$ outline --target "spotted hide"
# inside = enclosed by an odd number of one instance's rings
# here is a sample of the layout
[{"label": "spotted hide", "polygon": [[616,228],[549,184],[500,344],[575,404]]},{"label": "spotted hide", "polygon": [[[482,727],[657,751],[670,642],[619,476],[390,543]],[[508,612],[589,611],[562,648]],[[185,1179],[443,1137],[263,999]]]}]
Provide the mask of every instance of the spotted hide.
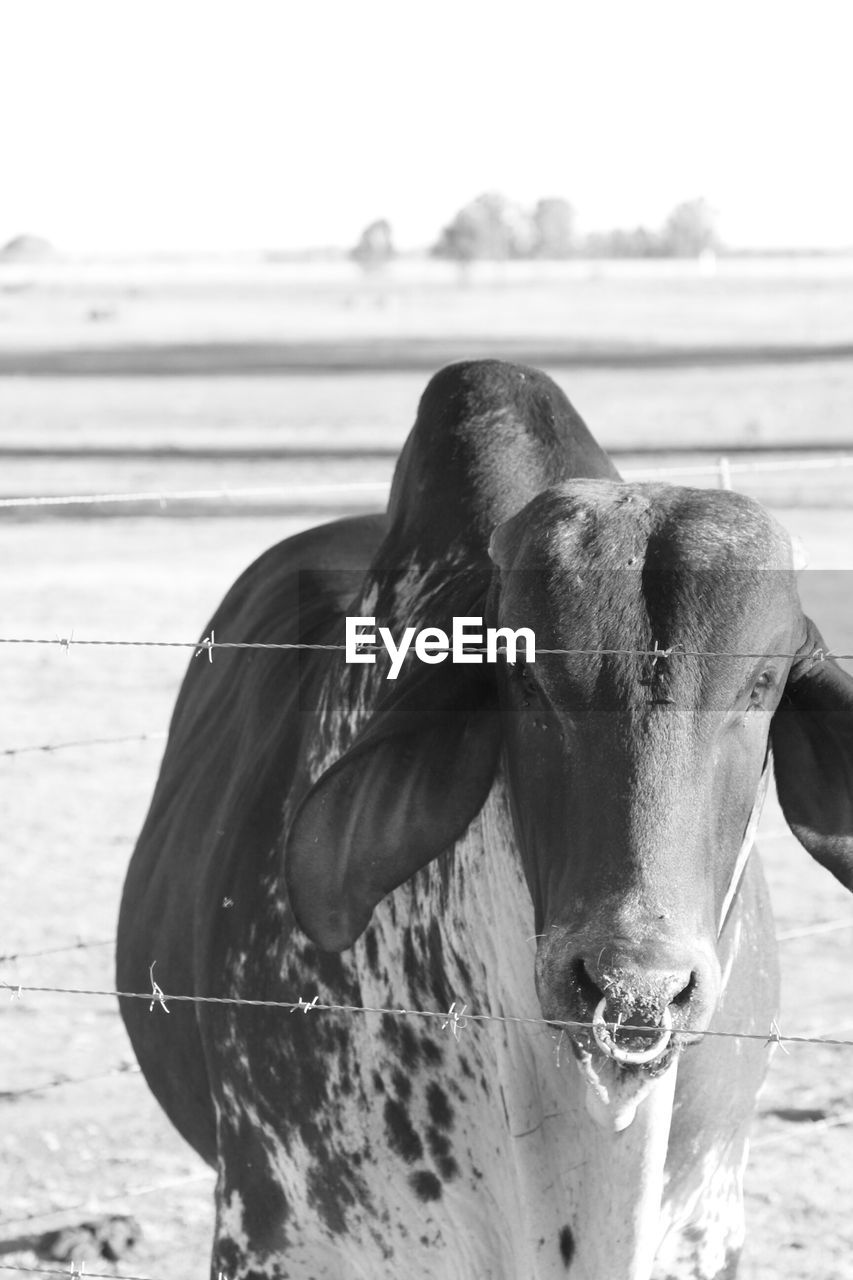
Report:
[{"label": "spotted hide", "polygon": [[[396,471],[387,514],[339,521],[286,540],[261,557],[235,584],[206,630],[218,640],[343,645],[346,616],[374,617],[398,638],[406,627],[450,629],[453,617],[483,617],[484,626],[533,629],[536,660],[429,663],[411,652],[394,681],[384,651],[374,663],[347,661],[340,649],[217,651],[213,662],[192,661],[175,710],[159,782],[127,876],[119,927],[118,988],[147,991],[151,966],[166,993],[351,1006],[335,1012],[172,1002],[169,1015],[127,999],[121,1008],[148,1083],[179,1131],[218,1171],[212,1277],[389,1280],[637,1280],[734,1276],[743,1234],[741,1192],[748,1126],[768,1054],[763,1040],[702,1036],[706,1030],[766,1033],[777,1006],[777,974],[770,912],[759,857],[748,853],[771,758],[786,819],[803,846],[849,887],[853,880],[853,680],[821,653],[822,640],[799,606],[788,536],[757,503],[737,494],[622,482],[561,391],[539,371],[491,361],[452,365],[430,381]],[[413,1011],[448,1012],[454,1004],[490,1020],[428,1019]]]}]

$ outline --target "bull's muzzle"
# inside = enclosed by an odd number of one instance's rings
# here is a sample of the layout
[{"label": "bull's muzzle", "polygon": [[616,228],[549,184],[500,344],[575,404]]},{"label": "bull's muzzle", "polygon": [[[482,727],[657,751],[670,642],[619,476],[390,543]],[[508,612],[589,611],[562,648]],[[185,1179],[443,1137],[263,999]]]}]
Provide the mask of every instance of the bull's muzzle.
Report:
[{"label": "bull's muzzle", "polygon": [[636,943],[623,935],[602,942],[601,935],[580,939],[567,929],[562,935],[553,929],[543,940],[537,959],[537,988],[545,1017],[585,1024],[590,1030],[573,1035],[580,1045],[626,1068],[654,1068],[674,1051],[700,1039],[710,1023],[721,993],[721,968],[711,943],[704,944],[695,937],[648,936]]}]

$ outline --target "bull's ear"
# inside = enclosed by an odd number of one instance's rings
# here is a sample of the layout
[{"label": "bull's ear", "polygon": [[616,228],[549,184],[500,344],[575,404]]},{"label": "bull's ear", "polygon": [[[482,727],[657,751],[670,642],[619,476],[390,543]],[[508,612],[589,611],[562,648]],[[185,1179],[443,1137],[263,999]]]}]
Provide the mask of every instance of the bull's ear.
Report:
[{"label": "bull's ear", "polygon": [[814,624],[807,618],[808,637],[791,669],[784,694],[774,716],[771,729],[777,789],[784,816],[799,842],[853,892],[853,678],[826,654],[826,648]]},{"label": "bull's ear", "polygon": [[299,925],[319,948],[337,952],[350,946],[364,930],[377,903],[460,837],[485,802],[496,770],[501,740],[497,699],[492,680],[485,672],[472,674],[472,667],[420,667],[395,685],[351,748],[318,779],[296,812],[288,834],[286,849],[286,879],[292,909]]}]

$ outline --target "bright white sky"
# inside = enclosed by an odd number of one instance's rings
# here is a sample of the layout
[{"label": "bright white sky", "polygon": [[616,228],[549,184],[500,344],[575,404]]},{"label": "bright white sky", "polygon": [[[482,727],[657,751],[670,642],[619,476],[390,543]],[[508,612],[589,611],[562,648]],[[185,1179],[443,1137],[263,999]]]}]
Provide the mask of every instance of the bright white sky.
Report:
[{"label": "bright white sky", "polygon": [[324,244],[351,245],[369,219],[387,216],[401,248],[428,244],[463,202],[488,189],[531,204],[541,195],[565,195],[575,205],[584,229],[659,223],[678,200],[704,194],[718,208],[730,244],[853,245],[853,72],[853,6],[846,0],[713,0],[517,0],[226,0],[0,0],[0,244],[21,231],[39,234],[68,250],[285,248]]}]

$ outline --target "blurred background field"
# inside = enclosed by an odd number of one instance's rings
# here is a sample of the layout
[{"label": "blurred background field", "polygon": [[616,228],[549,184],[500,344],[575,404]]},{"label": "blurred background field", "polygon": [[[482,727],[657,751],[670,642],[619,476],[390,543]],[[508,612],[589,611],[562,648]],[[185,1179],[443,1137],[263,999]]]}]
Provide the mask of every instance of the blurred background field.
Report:
[{"label": "blurred background field", "polygon": [[[0,264],[0,374],[4,375],[1,450],[5,495],[156,490],[167,482],[175,490],[386,482],[429,373],[451,360],[491,355],[533,363],[555,375],[603,444],[629,469],[705,465],[728,453],[755,494],[767,500],[826,503],[844,499],[845,474],[826,468],[817,481],[790,463],[805,451],[838,453],[853,439],[853,259],[842,258],[549,264],[516,262],[474,263],[463,281],[452,264],[408,258],[368,277],[352,262],[279,265],[258,260],[125,264],[124,271],[90,262],[41,265]],[[229,503],[228,511],[271,509],[269,494]],[[784,468],[771,473],[755,467],[769,449]],[[351,504],[372,503],[374,495],[365,490],[346,499]]]}]

